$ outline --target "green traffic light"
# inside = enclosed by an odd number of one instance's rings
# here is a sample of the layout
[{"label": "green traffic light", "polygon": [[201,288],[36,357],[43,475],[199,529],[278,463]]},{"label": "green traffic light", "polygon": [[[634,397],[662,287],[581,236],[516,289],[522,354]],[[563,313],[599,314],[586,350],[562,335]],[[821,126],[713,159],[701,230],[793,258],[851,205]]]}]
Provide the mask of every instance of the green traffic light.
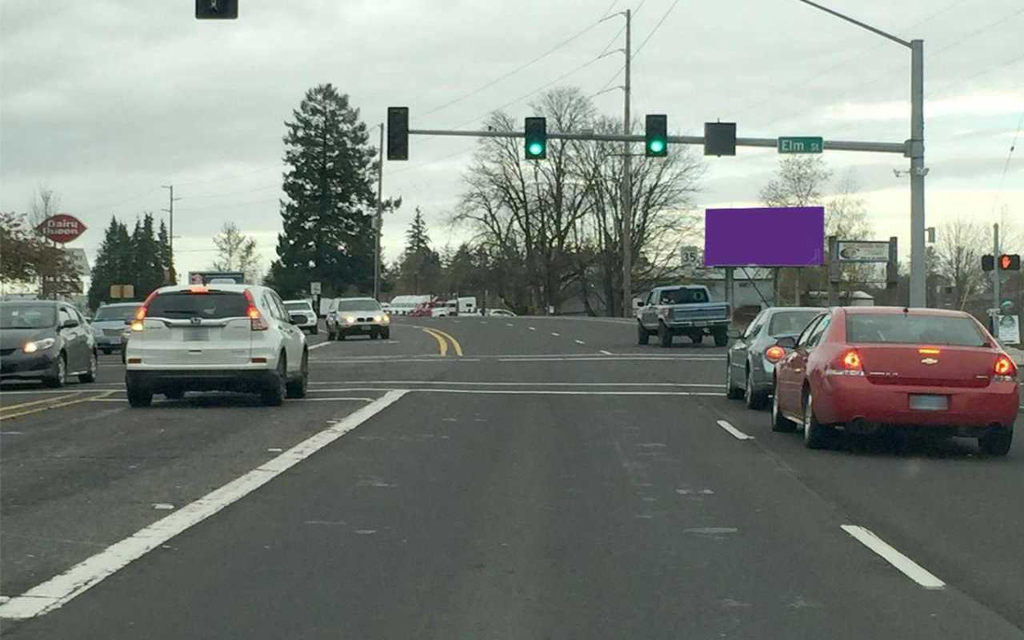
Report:
[{"label": "green traffic light", "polygon": [[650,141],[649,147],[651,152],[656,153],[662,153],[665,149],[665,144],[664,140],[659,139],[655,139]]},{"label": "green traffic light", "polygon": [[539,142],[533,142],[528,145],[528,150],[531,156],[539,156],[543,154],[544,150],[544,146]]}]

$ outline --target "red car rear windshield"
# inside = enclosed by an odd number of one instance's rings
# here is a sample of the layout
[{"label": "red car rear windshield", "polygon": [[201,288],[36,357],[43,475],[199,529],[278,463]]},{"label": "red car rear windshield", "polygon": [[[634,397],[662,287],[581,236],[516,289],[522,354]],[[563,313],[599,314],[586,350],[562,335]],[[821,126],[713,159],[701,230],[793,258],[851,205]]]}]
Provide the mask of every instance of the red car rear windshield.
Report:
[{"label": "red car rear windshield", "polygon": [[964,346],[987,346],[988,341],[971,317],[930,316],[907,314],[849,314],[846,321],[847,339],[848,343],[886,343]]},{"label": "red car rear windshield", "polygon": [[217,319],[239,317],[247,317],[248,302],[242,293],[228,292],[212,292],[204,293],[176,292],[157,295],[150,303],[147,309],[147,317],[154,317],[172,319],[189,319],[195,317],[206,319]]}]

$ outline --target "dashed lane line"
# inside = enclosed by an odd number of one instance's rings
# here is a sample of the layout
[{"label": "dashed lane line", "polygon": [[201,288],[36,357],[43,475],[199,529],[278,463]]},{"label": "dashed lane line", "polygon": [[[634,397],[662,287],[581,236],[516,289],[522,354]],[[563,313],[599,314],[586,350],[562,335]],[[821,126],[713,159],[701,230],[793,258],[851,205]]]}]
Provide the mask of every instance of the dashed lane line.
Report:
[{"label": "dashed lane line", "polygon": [[937,590],[945,588],[945,583],[934,575],[888,544],[867,528],[855,525],[841,525],[842,529],[865,546],[874,552],[919,585],[927,589]]},{"label": "dashed lane line", "polygon": [[727,421],[723,420],[718,420],[716,424],[729,433],[738,440],[752,440],[755,438],[737,429]]}]

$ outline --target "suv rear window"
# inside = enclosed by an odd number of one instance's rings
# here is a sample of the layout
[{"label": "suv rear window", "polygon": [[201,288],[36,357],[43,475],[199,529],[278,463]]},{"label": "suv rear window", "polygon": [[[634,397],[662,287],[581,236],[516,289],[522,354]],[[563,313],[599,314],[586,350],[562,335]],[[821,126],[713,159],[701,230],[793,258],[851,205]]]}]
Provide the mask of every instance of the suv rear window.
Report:
[{"label": "suv rear window", "polygon": [[248,302],[243,293],[229,292],[211,292],[205,293],[177,292],[157,295],[150,303],[146,313],[147,317],[157,317],[171,319],[188,319],[194,317],[206,319],[217,319],[247,316]]},{"label": "suv rear window", "polygon": [[136,314],[139,305],[133,306],[100,307],[96,313],[94,321],[98,322],[105,321],[124,321],[131,320]]},{"label": "suv rear window", "polygon": [[307,302],[285,302],[284,305],[287,310],[292,311],[308,311],[312,310],[311,304]]},{"label": "suv rear window", "polygon": [[927,316],[908,314],[852,314],[847,316],[846,323],[848,343],[888,343],[966,346],[986,346],[988,341],[971,317]]}]

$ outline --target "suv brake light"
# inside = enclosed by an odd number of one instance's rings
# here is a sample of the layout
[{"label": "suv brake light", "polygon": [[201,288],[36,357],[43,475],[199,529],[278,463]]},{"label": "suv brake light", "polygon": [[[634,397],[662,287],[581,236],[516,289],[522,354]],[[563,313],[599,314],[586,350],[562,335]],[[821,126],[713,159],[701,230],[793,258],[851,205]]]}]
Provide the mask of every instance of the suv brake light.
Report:
[{"label": "suv brake light", "polygon": [[993,370],[994,374],[993,379],[997,381],[1002,381],[1009,382],[1015,380],[1017,376],[1017,368],[1014,362],[1006,355],[1000,355],[995,362]]},{"label": "suv brake light", "polygon": [[255,305],[251,292],[249,290],[245,290],[244,294],[248,303],[247,314],[251,321],[251,331],[265,331],[269,329],[269,325]]},{"label": "suv brake light", "polygon": [[785,357],[786,353],[785,349],[783,347],[776,345],[772,345],[766,349],[765,356],[770,362],[777,363]]}]

